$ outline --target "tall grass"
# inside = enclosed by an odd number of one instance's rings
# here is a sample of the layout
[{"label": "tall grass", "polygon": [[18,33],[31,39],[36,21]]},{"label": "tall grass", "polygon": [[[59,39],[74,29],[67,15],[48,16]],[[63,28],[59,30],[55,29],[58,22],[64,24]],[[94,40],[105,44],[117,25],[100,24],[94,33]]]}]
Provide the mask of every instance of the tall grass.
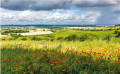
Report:
[{"label": "tall grass", "polygon": [[[1,49],[17,49],[15,50],[20,49],[30,49],[34,50],[41,49],[54,49],[59,50],[63,52],[67,52],[68,50],[77,51],[83,51],[90,52],[91,48],[94,52],[104,52],[105,50],[109,50],[108,53],[109,54],[111,54],[108,56],[111,56],[112,53],[120,50],[120,43],[112,42],[112,40],[108,42],[109,41],[98,40],[94,40],[92,41],[86,41],[82,42],[76,41],[68,41],[64,42],[60,41],[1,41]],[[118,54],[120,53],[115,53]]]},{"label": "tall grass", "polygon": [[86,74],[84,73],[93,74],[98,74],[96,73],[103,74],[108,74],[112,73],[119,74],[120,72],[120,44],[118,43],[113,43],[110,41],[111,42],[100,40],[94,40],[92,41],[86,41],[82,42],[76,41],[63,42],[59,41],[20,41],[2,41],[1,44],[2,58],[1,62],[2,66],[2,74],[25,74],[49,74],[47,73],[52,74],[77,74],[81,73]]}]

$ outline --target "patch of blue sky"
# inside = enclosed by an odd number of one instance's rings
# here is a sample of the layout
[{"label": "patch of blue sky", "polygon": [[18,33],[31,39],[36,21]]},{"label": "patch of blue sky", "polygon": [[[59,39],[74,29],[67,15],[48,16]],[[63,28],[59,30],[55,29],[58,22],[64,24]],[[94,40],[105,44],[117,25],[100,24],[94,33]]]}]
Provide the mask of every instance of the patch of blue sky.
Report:
[{"label": "patch of blue sky", "polygon": [[77,14],[81,14],[85,12],[85,11],[75,7],[76,6],[71,6],[71,10],[72,10]]}]

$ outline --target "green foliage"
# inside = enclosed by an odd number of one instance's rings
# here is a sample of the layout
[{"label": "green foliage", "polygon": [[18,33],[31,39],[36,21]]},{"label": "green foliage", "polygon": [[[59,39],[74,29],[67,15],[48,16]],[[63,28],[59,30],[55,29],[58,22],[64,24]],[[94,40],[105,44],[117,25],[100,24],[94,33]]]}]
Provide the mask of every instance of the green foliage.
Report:
[{"label": "green foliage", "polygon": [[115,30],[114,34],[118,34],[120,32],[117,30]]},{"label": "green foliage", "polygon": [[41,40],[43,39],[36,36],[34,36],[30,38],[32,39],[30,40]]},{"label": "green foliage", "polygon": [[120,37],[120,33],[119,31],[116,37]]},{"label": "green foliage", "polygon": [[118,25],[115,25],[115,27],[118,26],[120,26],[120,24],[116,24]]},{"label": "green foliage", "polygon": [[7,39],[4,37],[2,37],[1,40],[3,40],[3,41]]},{"label": "green foliage", "polygon": [[73,41],[77,40],[78,36],[77,38],[77,35],[73,34],[74,35],[70,35],[64,39],[68,41]]},{"label": "green foliage", "polygon": [[110,41],[110,40],[112,36],[109,34],[108,34],[102,39],[105,40]]},{"label": "green foliage", "polygon": [[18,34],[10,34],[11,38],[10,40],[15,40],[20,37],[22,37],[22,35]]},{"label": "green foliage", "polygon": [[6,31],[2,31],[1,34],[3,35],[7,35],[9,33],[25,33],[30,31],[22,30],[4,30]]},{"label": "green foliage", "polygon": [[58,37],[57,40],[61,40],[60,41],[64,39],[63,37]]},{"label": "green foliage", "polygon": [[28,38],[25,37],[21,38],[21,40],[28,40],[26,39]]},{"label": "green foliage", "polygon": [[81,36],[79,39],[81,40],[79,41],[84,41],[88,39],[88,36],[86,35]]}]

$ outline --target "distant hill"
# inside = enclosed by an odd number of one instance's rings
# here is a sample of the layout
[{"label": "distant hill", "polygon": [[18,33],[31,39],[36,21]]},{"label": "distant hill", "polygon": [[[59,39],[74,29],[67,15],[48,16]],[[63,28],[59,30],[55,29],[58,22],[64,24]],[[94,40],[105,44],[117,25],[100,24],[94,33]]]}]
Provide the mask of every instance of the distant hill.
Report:
[{"label": "distant hill", "polygon": [[120,26],[120,24],[116,24],[118,25],[115,25],[115,27],[118,26]]},{"label": "distant hill", "polygon": [[61,37],[65,38],[66,37],[70,35],[73,35],[74,34],[78,36],[87,35],[97,37],[95,36],[99,37],[103,37],[109,34],[114,37],[116,35],[112,33],[114,33],[114,31],[85,31],[73,30],[67,29],[63,29],[59,31],[58,31],[52,34],[55,35],[56,38]]}]

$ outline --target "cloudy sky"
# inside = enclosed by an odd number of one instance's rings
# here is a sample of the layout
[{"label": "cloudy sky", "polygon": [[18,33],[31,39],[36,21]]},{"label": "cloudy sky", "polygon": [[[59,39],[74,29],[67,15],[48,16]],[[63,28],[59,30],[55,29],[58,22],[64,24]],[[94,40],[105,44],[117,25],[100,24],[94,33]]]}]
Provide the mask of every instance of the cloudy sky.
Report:
[{"label": "cloudy sky", "polygon": [[28,24],[52,24],[59,25],[61,24],[66,25],[64,24],[70,25],[68,24],[75,25],[92,24],[99,24],[103,25],[110,24],[120,24],[120,0],[1,0],[0,14],[1,22],[2,25],[17,24],[23,25]]}]

